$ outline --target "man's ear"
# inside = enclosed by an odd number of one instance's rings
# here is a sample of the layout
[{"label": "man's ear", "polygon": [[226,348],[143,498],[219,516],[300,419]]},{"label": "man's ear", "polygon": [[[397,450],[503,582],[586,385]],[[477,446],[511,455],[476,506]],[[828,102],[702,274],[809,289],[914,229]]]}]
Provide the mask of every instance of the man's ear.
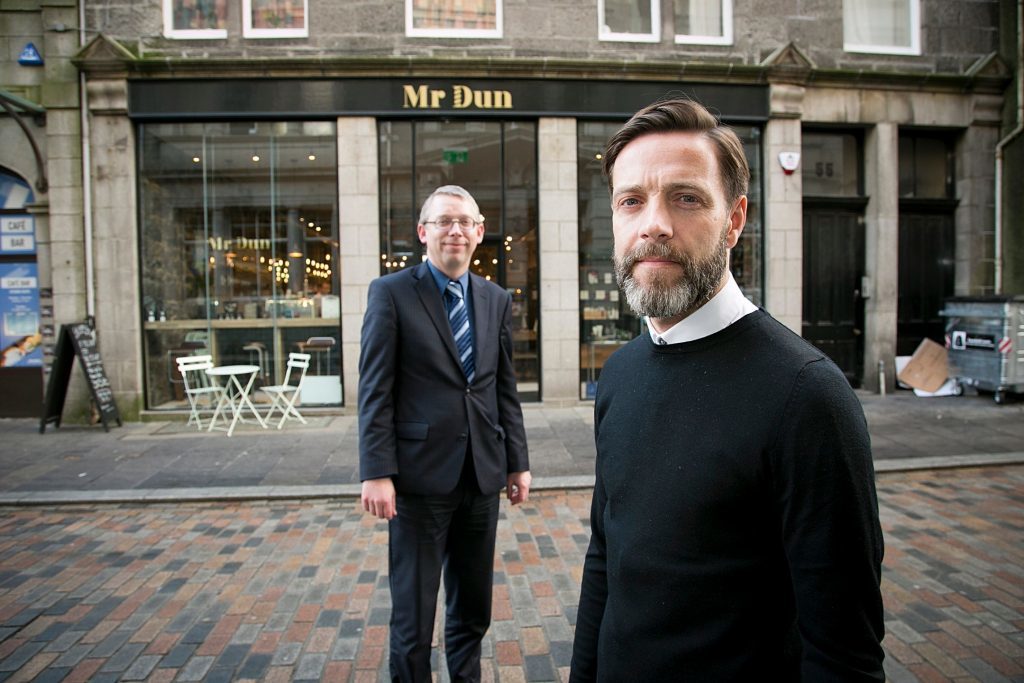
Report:
[{"label": "man's ear", "polygon": [[427,244],[426,230],[425,226],[422,224],[417,224],[417,233],[419,240],[421,244]]},{"label": "man's ear", "polygon": [[747,197],[743,194],[735,202],[730,212],[728,226],[726,236],[726,245],[728,249],[734,248],[745,226],[747,209]]}]

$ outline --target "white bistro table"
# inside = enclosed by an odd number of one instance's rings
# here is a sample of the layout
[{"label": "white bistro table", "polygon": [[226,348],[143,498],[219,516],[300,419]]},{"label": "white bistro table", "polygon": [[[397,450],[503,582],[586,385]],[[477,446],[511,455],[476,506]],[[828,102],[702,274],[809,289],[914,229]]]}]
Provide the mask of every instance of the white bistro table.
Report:
[{"label": "white bistro table", "polygon": [[[228,365],[214,367],[207,370],[207,374],[216,377],[226,377],[221,394],[207,431],[212,431],[223,412],[223,420],[228,423],[227,410],[231,411],[230,425],[225,429],[230,438],[238,421],[246,419],[242,417],[244,408],[248,408],[262,427],[266,429],[266,424],[249,398],[249,393],[260,368],[256,365]],[[238,378],[248,376],[244,386]]]}]

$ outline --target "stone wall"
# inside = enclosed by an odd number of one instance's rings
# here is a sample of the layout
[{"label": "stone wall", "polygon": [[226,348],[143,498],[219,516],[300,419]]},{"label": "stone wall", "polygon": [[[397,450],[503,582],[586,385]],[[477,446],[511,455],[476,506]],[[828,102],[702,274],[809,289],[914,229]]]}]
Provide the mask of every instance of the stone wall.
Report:
[{"label": "stone wall", "polygon": [[370,0],[309,0],[310,38],[252,39],[242,38],[241,2],[228,2],[228,37],[223,40],[171,40],[163,37],[162,0],[98,0],[88,2],[87,26],[118,39],[147,56],[189,57],[328,56],[334,57],[403,56],[553,58],[622,61],[624,65],[652,60],[757,65],[778,46],[793,41],[819,68],[836,69],[963,73],[977,60],[997,49],[999,0],[948,0],[921,3],[921,55],[911,57],[844,53],[841,2],[795,0],[734,0],[734,44],[728,46],[676,45],[672,2],[662,2],[661,40],[654,43],[601,41],[598,37],[598,0],[552,0],[544,3],[542,12],[530,0],[504,0],[503,37],[491,39],[405,37],[405,2]]}]

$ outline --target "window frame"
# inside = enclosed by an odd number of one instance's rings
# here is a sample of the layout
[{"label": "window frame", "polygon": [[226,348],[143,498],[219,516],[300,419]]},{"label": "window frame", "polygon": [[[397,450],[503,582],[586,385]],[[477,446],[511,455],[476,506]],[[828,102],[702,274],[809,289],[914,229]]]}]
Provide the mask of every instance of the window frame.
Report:
[{"label": "window frame", "polygon": [[895,3],[906,3],[908,13],[910,46],[861,44],[847,42],[846,35],[846,3],[856,0],[843,0],[842,6],[843,42],[843,52],[867,54],[921,56],[921,0],[890,0]]},{"label": "window frame", "polygon": [[598,37],[600,41],[613,42],[657,43],[661,41],[661,0],[650,0],[651,6],[651,30],[650,34],[636,33],[618,33],[610,31],[605,31],[605,0],[598,0],[598,10],[597,14],[598,24]]},{"label": "window frame", "polygon": [[304,20],[302,28],[253,28],[252,4],[253,0],[242,0],[242,15],[243,37],[257,39],[292,38],[306,38],[309,34],[309,0],[303,0],[303,14]]},{"label": "window frame", "polygon": [[418,28],[414,27],[413,6],[413,0],[405,0],[405,37],[421,38],[419,37],[442,38],[485,39],[499,39],[503,37],[503,0],[492,0],[495,4],[495,29],[467,29],[459,28],[455,29],[441,28]]},{"label": "window frame", "polygon": [[[674,39],[675,44],[710,45],[732,45],[734,41],[733,0],[717,0],[720,4],[722,20],[722,36],[717,36],[676,33]],[[676,19],[673,7],[673,19]]]},{"label": "window frame", "polygon": [[225,39],[229,36],[227,28],[219,29],[174,29],[174,11],[177,0],[163,0],[162,4],[163,14],[163,34],[165,38],[176,40],[208,40]]}]

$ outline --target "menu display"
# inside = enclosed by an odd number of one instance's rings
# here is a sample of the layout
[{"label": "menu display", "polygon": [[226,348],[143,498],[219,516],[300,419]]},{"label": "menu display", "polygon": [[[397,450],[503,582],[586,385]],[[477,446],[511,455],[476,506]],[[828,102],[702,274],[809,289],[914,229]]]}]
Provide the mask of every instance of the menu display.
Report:
[{"label": "menu display", "polygon": [[40,424],[40,433],[44,432],[47,424],[53,422],[59,427],[72,365],[75,357],[79,359],[96,408],[105,430],[109,431],[108,421],[114,421],[121,427],[121,421],[109,380],[106,375],[101,356],[98,350],[96,332],[88,322],[79,322],[61,327],[57,344],[53,366],[47,388],[44,415]]},{"label": "menu display", "polygon": [[41,367],[43,363],[42,336],[40,328],[40,313],[37,263],[0,263],[0,369],[12,367]]}]

